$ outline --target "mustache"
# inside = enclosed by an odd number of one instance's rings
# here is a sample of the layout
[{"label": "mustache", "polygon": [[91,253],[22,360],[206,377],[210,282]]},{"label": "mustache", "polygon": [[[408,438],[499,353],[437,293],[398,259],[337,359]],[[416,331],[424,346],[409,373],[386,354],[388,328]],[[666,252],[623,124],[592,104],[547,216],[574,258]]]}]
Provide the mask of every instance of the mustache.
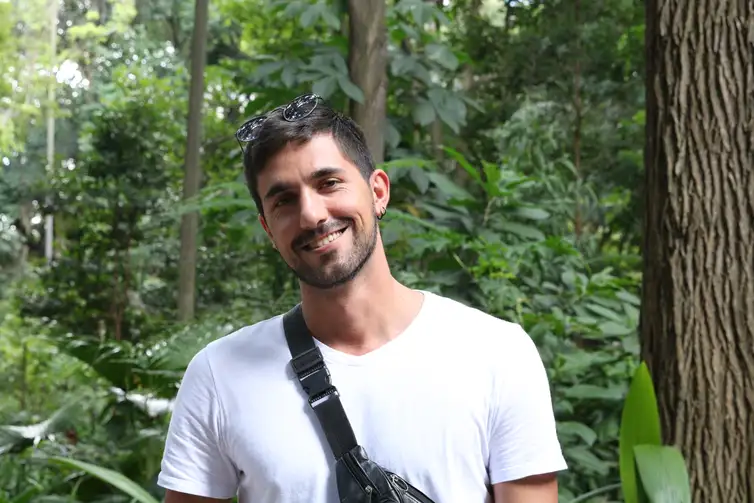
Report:
[{"label": "mustache", "polygon": [[301,234],[294,239],[291,245],[293,249],[297,249],[316,239],[338,230],[342,229],[350,225],[350,219],[338,219],[336,220],[332,220],[321,225],[314,229],[306,231]]}]

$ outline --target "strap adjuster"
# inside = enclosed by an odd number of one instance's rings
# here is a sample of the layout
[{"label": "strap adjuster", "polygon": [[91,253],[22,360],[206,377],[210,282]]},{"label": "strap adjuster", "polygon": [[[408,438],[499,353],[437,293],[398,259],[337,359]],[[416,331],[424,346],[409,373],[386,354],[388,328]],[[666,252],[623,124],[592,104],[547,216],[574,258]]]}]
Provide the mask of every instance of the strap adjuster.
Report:
[{"label": "strap adjuster", "polygon": [[321,402],[322,399],[337,392],[336,388],[332,384],[330,373],[324,362],[321,352],[317,346],[303,353],[291,361],[292,367],[298,378],[304,390],[309,397],[309,402],[312,407],[316,406],[315,402]]}]

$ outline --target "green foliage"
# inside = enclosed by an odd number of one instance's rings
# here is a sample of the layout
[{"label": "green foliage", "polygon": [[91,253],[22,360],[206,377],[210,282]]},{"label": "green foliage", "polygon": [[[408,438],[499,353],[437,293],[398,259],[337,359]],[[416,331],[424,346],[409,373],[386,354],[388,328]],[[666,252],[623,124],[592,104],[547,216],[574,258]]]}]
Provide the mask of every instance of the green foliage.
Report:
[{"label": "green foliage", "polygon": [[627,396],[622,415],[620,438],[620,471],[624,494],[627,503],[641,503],[646,501],[646,497],[637,483],[634,448],[639,445],[661,445],[661,436],[659,416],[653,384],[646,364],[642,363],[636,372]]},{"label": "green foliage", "polygon": [[691,503],[690,487],[688,474],[683,456],[677,448],[667,446],[649,445],[635,445],[634,452],[636,464],[644,493],[646,493],[649,503]]},{"label": "green foliage", "polygon": [[[175,147],[177,138],[181,138],[183,123],[181,111],[174,108],[180,80],[154,77],[137,73],[135,69],[122,68],[114,73],[120,78],[108,86],[102,86],[102,106],[91,116],[89,125],[82,132],[79,161],[69,170],[58,172],[51,182],[55,195],[59,233],[76,245],[60,252],[56,263],[40,273],[39,288],[27,290],[21,313],[53,321],[61,333],[75,332],[79,335],[110,335],[118,339],[138,339],[150,330],[151,319],[146,311],[128,308],[143,293],[141,276],[148,265],[141,262],[137,248],[149,239],[152,217],[171,202],[161,198],[170,183],[180,177],[179,149]],[[76,290],[61,290],[61,285],[77,285]]]},{"label": "green foliage", "polygon": [[[244,118],[313,89],[343,111],[364,96],[348,75],[348,21],[343,0],[220,0],[211,2],[203,127],[201,195],[182,202],[181,174],[193,1],[158,0],[151,2],[65,2],[60,14],[59,60],[69,59],[57,95],[56,163],[53,172],[45,172],[45,78],[26,67],[1,74],[0,91],[17,75],[24,77],[25,91],[12,93],[14,142],[0,148],[0,376],[0,423],[17,433],[48,422],[63,405],[78,398],[74,420],[32,436],[13,436],[14,453],[0,456],[0,502],[56,500],[91,502],[161,499],[163,493],[154,485],[173,396],[189,359],[209,341],[286,309],[297,299],[296,280],[267,240],[241,176],[240,152],[232,134]],[[380,226],[393,272],[405,284],[443,294],[524,326],[537,344],[550,377],[559,437],[570,468],[559,478],[562,501],[614,501],[632,479],[653,499],[656,454],[641,446],[660,443],[646,425],[652,406],[642,369],[628,388],[638,364],[638,197],[643,128],[643,14],[640,4],[615,0],[582,6],[580,14],[568,3],[486,2],[479,12],[463,0],[444,7],[422,0],[388,2],[387,170],[391,179],[391,205]],[[200,213],[197,273],[197,320],[185,326],[174,323],[180,216],[188,210]],[[29,51],[43,41],[44,11],[23,13],[17,44]],[[43,211],[55,212],[56,259],[48,265],[42,262]],[[21,60],[10,51],[9,27],[0,23],[0,62]],[[30,236],[20,235],[17,218],[28,208]],[[123,495],[129,480],[145,491]]]},{"label": "green foliage", "polygon": [[661,430],[654,387],[647,365],[643,361],[635,372],[624,405],[620,433],[620,469],[622,493],[626,503],[691,503],[689,480],[683,456],[677,448],[662,445]]},{"label": "green foliage", "polygon": [[78,460],[68,458],[54,457],[51,461],[67,467],[81,470],[102,480],[122,491],[138,503],[158,503],[158,500],[152,496],[137,484],[121,474],[115,471]]}]

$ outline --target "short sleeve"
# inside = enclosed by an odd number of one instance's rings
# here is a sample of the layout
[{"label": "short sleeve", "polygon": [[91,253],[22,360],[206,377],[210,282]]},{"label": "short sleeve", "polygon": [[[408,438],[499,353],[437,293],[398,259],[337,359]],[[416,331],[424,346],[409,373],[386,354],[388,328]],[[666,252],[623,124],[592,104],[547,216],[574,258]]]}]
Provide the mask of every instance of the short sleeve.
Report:
[{"label": "short sleeve", "polygon": [[490,421],[489,442],[489,476],[492,484],[514,480],[533,475],[560,471],[567,468],[557,434],[548,379],[542,360],[533,341],[520,325],[512,325],[516,328],[501,336],[505,338],[504,346],[494,363],[493,387],[494,393]]},{"label": "short sleeve", "polygon": [[158,481],[158,485],[166,489],[198,496],[226,499],[236,496],[238,484],[237,472],[224,449],[220,434],[223,414],[215,389],[214,380],[206,348],[195,355],[187,368],[177,394],[168,430]]}]

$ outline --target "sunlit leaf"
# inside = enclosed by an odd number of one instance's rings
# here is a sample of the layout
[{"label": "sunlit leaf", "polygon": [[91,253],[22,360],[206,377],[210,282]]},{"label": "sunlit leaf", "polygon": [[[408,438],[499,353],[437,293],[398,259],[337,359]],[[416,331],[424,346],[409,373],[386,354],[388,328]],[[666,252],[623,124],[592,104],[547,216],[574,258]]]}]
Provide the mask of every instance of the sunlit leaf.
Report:
[{"label": "sunlit leaf", "polygon": [[345,75],[338,76],[338,82],[341,88],[349,98],[361,104],[365,103],[364,102],[364,95],[361,89],[357,86]]},{"label": "sunlit leaf", "polygon": [[550,217],[550,213],[543,209],[534,207],[519,207],[514,210],[514,214],[523,218],[536,221],[545,220]]},{"label": "sunlit leaf", "polygon": [[522,238],[531,239],[539,241],[545,239],[545,235],[537,228],[514,222],[505,221],[499,224],[501,230],[514,234]]},{"label": "sunlit leaf", "polygon": [[634,445],[635,461],[641,483],[650,503],[691,503],[690,487],[689,478],[683,456],[677,448],[670,446],[646,445]]},{"label": "sunlit leaf", "polygon": [[453,71],[458,67],[459,63],[458,59],[449,47],[443,44],[431,43],[425,49],[429,58],[435,61],[443,66],[447,69]]},{"label": "sunlit leaf", "polygon": [[572,435],[578,437],[588,446],[593,445],[597,438],[595,431],[588,426],[582,423],[573,421],[562,421],[557,424],[557,429],[560,435],[565,435],[563,436]]},{"label": "sunlit leaf", "polygon": [[313,84],[312,88],[312,92],[321,96],[326,99],[330,97],[335,91],[338,85],[338,79],[332,76],[328,76],[318,80]]},{"label": "sunlit leaf", "polygon": [[417,102],[413,109],[413,116],[415,121],[422,126],[428,125],[434,121],[436,115],[435,110],[431,103],[424,98],[420,98]]},{"label": "sunlit leaf", "polygon": [[612,336],[625,336],[631,334],[636,330],[632,327],[626,326],[617,322],[609,321],[599,325],[599,330],[603,335]]},{"label": "sunlit leaf", "polygon": [[113,486],[132,498],[138,503],[160,503],[157,499],[152,496],[140,486],[123,475],[111,469],[95,465],[82,461],[70,458],[52,457],[50,461],[74,469],[81,470]]},{"label": "sunlit leaf", "polygon": [[646,497],[638,483],[635,463],[634,446],[646,444],[661,446],[661,433],[659,415],[653,383],[646,363],[642,362],[635,372],[624,403],[621,422],[619,442],[619,459],[620,473],[624,496],[626,503],[647,503]]}]

